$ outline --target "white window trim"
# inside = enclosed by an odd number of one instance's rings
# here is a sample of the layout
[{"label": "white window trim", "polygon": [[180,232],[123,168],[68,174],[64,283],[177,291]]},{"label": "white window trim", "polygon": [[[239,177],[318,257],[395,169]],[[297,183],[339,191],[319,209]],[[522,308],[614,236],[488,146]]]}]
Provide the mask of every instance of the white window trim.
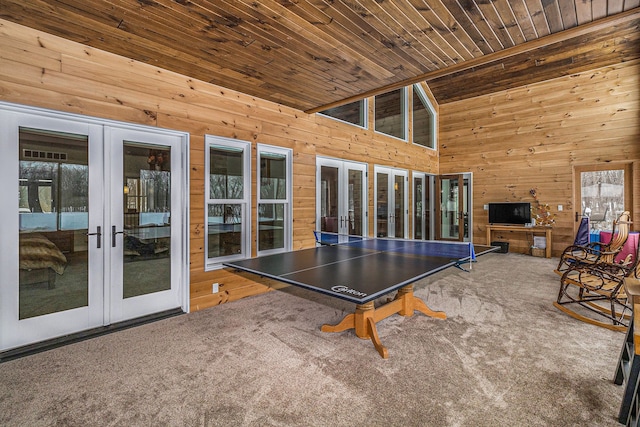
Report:
[{"label": "white window trim", "polygon": [[[437,115],[435,110],[424,90],[420,84],[416,84],[412,87],[418,92],[422,102],[430,112],[432,118],[431,125],[431,135],[433,143],[433,147],[429,147],[421,144],[418,144],[412,141],[412,144],[434,151],[437,151],[438,144],[437,137],[438,134],[437,129],[438,120],[437,119]],[[413,132],[411,133],[415,134],[415,129],[413,119],[415,112],[412,112],[412,122],[411,124]]]},{"label": "white window trim", "polygon": [[[293,189],[293,161],[292,163],[293,152],[291,149],[262,144],[257,144],[256,169],[257,181],[257,197],[256,210],[258,210],[261,203],[285,204],[285,237],[284,248],[280,248],[267,250],[260,250],[259,245],[259,236],[256,235],[257,256],[261,256],[270,254],[290,251],[292,247],[293,233],[293,211],[292,207]],[[260,191],[261,174],[260,173],[260,159],[262,153],[270,153],[284,155],[286,158],[286,199],[262,199]],[[256,211],[256,229],[259,234],[259,213]]]},{"label": "white window trim", "polygon": [[401,88],[402,100],[402,105],[403,127],[404,138],[399,138],[395,136],[376,130],[375,121],[375,100],[377,96],[373,97],[374,108],[373,109],[374,114],[373,121],[373,129],[375,133],[389,137],[404,142],[408,142],[409,126],[409,115],[408,88],[406,87]]},{"label": "white window trim", "polygon": [[[204,246],[205,268],[205,272],[222,268],[222,263],[233,260],[248,258],[251,256],[251,143],[244,141],[228,138],[210,135],[205,135],[205,204],[204,208],[205,240]],[[209,258],[208,253],[208,208],[211,203],[222,204],[242,204],[242,233],[243,233],[241,254],[213,258]],[[241,149],[243,153],[243,184],[244,194],[242,199],[210,199],[210,148],[216,146],[237,149]]]}]

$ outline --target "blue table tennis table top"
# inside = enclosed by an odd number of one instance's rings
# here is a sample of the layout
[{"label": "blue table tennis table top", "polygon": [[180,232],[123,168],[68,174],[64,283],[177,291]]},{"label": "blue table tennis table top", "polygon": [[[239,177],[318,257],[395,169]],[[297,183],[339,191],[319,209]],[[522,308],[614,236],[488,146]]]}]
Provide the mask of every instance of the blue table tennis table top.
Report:
[{"label": "blue table tennis table top", "polygon": [[366,303],[449,267],[472,261],[479,255],[499,249],[491,246],[474,245],[470,243],[375,238],[348,237],[341,236],[343,243],[323,241],[323,246],[242,260],[222,263],[224,266],[266,277],[359,304]]}]

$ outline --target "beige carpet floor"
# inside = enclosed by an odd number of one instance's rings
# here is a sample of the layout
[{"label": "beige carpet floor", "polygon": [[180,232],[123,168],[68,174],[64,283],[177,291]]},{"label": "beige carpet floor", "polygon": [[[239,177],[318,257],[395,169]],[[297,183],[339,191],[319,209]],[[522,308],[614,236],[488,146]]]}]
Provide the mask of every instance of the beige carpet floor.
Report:
[{"label": "beige carpet floor", "polygon": [[389,348],[389,360],[382,359],[369,341],[356,338],[353,332],[324,333],[319,330],[322,323],[336,323],[354,308],[352,304],[291,287],[195,313],[167,319],[0,364],[0,426],[480,426],[618,426],[616,419],[623,389],[612,382],[624,335],[579,322],[553,308],[559,281],[552,271],[556,261],[516,254],[491,254],[481,257],[469,274],[452,268],[417,283],[416,292],[432,309],[445,311],[449,318],[440,321],[420,314],[407,318],[395,315],[377,325],[382,342]]}]

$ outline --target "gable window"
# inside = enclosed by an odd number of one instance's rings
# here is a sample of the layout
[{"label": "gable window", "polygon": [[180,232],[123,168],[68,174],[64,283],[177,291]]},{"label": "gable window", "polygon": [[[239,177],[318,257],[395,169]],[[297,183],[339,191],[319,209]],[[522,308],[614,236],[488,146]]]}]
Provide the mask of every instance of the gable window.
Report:
[{"label": "gable window", "polygon": [[435,149],[436,145],[436,114],[423,89],[419,84],[413,85],[413,100],[412,105],[413,117],[412,121],[413,139],[414,143],[428,148]]},{"label": "gable window", "polygon": [[224,261],[235,259],[245,258],[250,255],[250,223],[249,219],[250,187],[250,143],[207,135],[205,138],[207,150],[205,164],[206,171],[205,177],[207,233],[205,238],[206,256],[207,267],[213,267]]},{"label": "gable window", "polygon": [[258,181],[259,185],[258,202],[258,255],[262,255],[290,250],[292,237],[292,214],[291,205],[292,183],[292,150],[258,144]]},{"label": "gable window", "polygon": [[404,140],[407,138],[407,105],[406,88],[402,88],[379,95],[375,96],[375,131],[382,133]]},{"label": "gable window", "polygon": [[356,101],[351,103],[321,111],[320,114],[358,126],[366,128],[367,118],[367,99]]}]

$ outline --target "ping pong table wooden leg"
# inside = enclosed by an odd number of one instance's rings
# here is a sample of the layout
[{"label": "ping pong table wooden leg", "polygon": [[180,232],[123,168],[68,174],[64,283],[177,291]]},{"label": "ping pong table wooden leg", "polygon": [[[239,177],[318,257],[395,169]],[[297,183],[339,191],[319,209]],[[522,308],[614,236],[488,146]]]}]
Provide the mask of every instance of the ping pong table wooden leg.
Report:
[{"label": "ping pong table wooden leg", "polygon": [[428,316],[440,319],[446,319],[446,314],[441,311],[433,311],[419,298],[414,296],[413,291],[413,285],[408,285],[399,289],[394,299],[382,305],[376,309],[373,301],[363,304],[357,305],[355,312],[346,316],[336,325],[330,325],[326,324],[321,327],[322,332],[341,332],[350,329],[354,329],[356,336],[363,339],[370,339],[376,349],[383,358],[388,358],[388,350],[381,342],[377,332],[376,323],[396,313],[400,315],[408,317],[413,315],[414,311],[418,311]]},{"label": "ping pong table wooden leg", "polygon": [[354,329],[356,336],[362,339],[370,339],[376,349],[383,358],[388,358],[388,351],[386,347],[382,345],[377,332],[376,324],[377,320],[375,317],[376,310],[373,301],[367,303],[357,305],[355,312],[344,317],[343,320],[336,325],[330,325],[326,324],[321,327],[322,332],[341,332],[350,329]]}]

